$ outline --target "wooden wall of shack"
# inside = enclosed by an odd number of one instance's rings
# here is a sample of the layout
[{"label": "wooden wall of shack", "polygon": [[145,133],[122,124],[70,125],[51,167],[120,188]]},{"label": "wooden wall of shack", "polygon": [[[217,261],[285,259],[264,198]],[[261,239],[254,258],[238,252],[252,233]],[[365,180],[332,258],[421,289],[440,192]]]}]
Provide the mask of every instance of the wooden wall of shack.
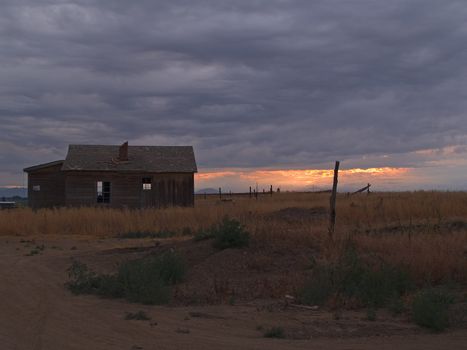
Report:
[{"label": "wooden wall of shack", "polygon": [[[120,208],[130,208],[153,207],[160,208],[174,206],[194,206],[194,173],[138,173],[75,171],[61,171],[61,165],[57,165],[32,171],[28,175],[28,197],[29,205],[33,208],[69,206],[77,207],[82,206],[94,206]],[[97,181],[111,182],[110,203],[97,203],[97,185]],[[143,178],[151,178],[151,190],[143,190]],[[40,191],[34,191],[34,186],[40,186]]]},{"label": "wooden wall of shack", "polygon": [[62,163],[48,167],[46,167],[35,170],[28,173],[28,202],[29,206],[36,209],[39,208],[46,208],[64,206],[65,204],[65,174],[61,171]]},{"label": "wooden wall of shack", "polygon": [[[108,172],[67,172],[66,177],[66,205],[71,206],[86,206],[90,205],[114,207],[120,208],[127,207],[131,208],[148,207],[154,207],[158,208],[174,206],[194,206],[194,173],[130,173]],[[97,181],[110,182],[110,203],[97,203]],[[143,178],[151,178],[151,190],[143,190]]]}]

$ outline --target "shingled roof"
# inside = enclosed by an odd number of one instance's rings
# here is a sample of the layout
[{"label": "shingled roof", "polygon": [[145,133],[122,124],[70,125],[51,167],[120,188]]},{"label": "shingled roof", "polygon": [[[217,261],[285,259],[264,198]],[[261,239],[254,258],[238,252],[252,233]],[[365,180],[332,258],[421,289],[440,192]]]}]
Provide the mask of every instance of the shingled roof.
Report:
[{"label": "shingled roof", "polygon": [[67,156],[62,167],[63,171],[112,171],[135,172],[153,172],[157,173],[184,172],[197,172],[197,167],[192,146],[128,146],[128,160],[119,160],[119,154],[120,146],[106,145],[70,145]]}]

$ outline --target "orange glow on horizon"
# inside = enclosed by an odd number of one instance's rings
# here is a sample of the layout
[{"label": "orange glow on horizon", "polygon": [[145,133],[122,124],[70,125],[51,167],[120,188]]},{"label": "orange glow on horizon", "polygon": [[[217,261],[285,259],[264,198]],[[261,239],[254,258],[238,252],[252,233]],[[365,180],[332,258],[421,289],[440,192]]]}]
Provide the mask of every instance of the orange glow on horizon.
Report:
[{"label": "orange glow on horizon", "polygon": [[236,173],[232,171],[219,171],[217,172],[208,172],[198,173],[196,174],[196,178],[199,180],[210,180],[223,177],[235,175]]},{"label": "orange glow on horizon", "polygon": [[[196,179],[199,185],[203,187],[208,186],[215,182],[217,187],[221,182],[226,185],[235,184],[251,184],[255,183],[270,184],[289,189],[303,188],[308,186],[327,186],[333,176],[333,170],[317,169],[305,169],[301,170],[293,169],[285,169],[281,170],[224,170],[203,172],[196,175]],[[400,168],[382,167],[380,168],[360,168],[346,169],[339,171],[340,181],[344,183],[363,183],[366,181],[372,181],[402,178],[411,170],[408,168]]]}]

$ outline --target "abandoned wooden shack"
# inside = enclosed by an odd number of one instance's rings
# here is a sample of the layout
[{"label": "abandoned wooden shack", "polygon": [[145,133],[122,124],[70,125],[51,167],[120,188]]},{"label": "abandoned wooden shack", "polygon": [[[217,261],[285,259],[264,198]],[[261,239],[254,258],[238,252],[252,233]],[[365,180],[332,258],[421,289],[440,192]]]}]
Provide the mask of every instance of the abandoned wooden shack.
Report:
[{"label": "abandoned wooden shack", "polygon": [[97,206],[123,208],[159,207],[178,206],[194,206],[194,173],[198,171],[192,146],[129,146],[127,142],[120,146],[102,145],[70,145],[65,160],[61,160],[29,167],[24,169],[28,176],[28,198],[29,206],[33,208],[68,206]]}]

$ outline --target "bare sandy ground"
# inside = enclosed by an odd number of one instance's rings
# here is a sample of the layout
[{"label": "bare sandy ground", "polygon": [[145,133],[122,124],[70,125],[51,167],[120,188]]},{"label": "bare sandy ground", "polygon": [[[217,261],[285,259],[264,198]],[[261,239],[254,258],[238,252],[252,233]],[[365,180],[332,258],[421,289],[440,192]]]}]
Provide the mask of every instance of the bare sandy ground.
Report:
[{"label": "bare sandy ground", "polygon": [[[123,301],[102,299],[92,296],[74,296],[62,286],[67,279],[66,272],[72,258],[106,260],[108,256],[96,254],[100,251],[132,244],[149,244],[112,240],[100,241],[77,237],[41,237],[32,242],[26,242],[24,237],[2,237],[0,243],[0,349],[36,350],[103,349],[264,349],[467,349],[467,330],[453,330],[440,334],[431,334],[403,321],[397,324],[390,320],[379,320],[371,325],[371,331],[352,332],[353,324],[365,330],[366,325],[359,315],[349,313],[340,321],[334,321],[327,312],[289,309],[269,309],[259,304],[180,307],[163,307],[132,304]],[[309,339],[265,339],[258,326],[265,328],[277,325],[293,331],[300,337],[300,328],[307,324],[332,329],[329,336],[313,336]],[[152,318],[148,321],[129,321],[124,319],[125,313],[143,310]],[[37,245],[46,247],[39,255],[27,256]]]}]

